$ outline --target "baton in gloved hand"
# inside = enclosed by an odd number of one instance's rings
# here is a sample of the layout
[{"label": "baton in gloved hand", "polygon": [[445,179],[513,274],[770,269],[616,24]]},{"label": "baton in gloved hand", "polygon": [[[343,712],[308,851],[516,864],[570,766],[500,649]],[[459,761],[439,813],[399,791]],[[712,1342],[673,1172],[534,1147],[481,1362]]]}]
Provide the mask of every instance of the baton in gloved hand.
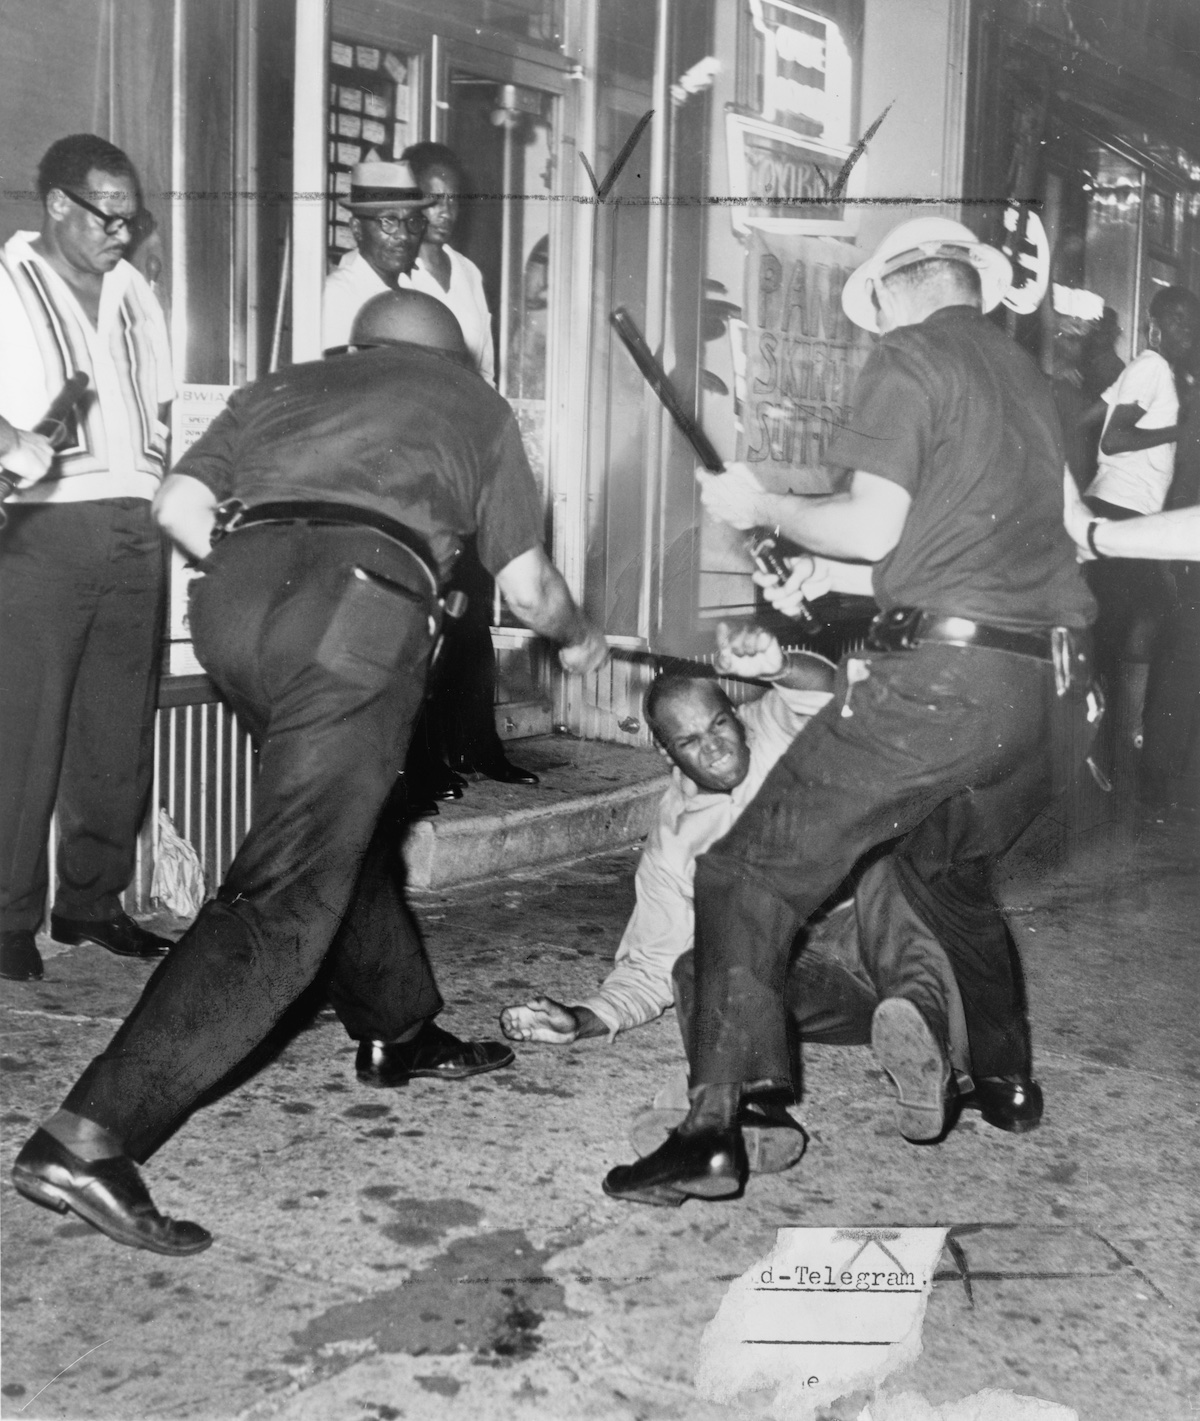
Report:
[{"label": "baton in gloved hand", "polygon": [[[83,398],[89,387],[89,377],[84,371],[76,371],[66,381],[32,432],[45,437],[54,448],[58,448],[64,435],[66,421]],[[12,476],[8,471],[0,470],[0,502],[10,496],[20,484],[20,480]],[[0,508],[0,528],[7,522],[6,516]]]},{"label": "baton in gloved hand", "polygon": [[[692,415],[685,407],[666,373],[647,345],[642,334],[625,307],[620,307],[611,313],[610,320],[635,363],[679,430],[688,441],[704,468],[713,473],[724,472],[725,465],[712,443]],[[747,550],[757,569],[783,586],[790,574],[790,569],[779,549],[777,535],[765,528],[754,528],[749,533],[746,544]],[[820,631],[820,625],[806,602],[801,601],[800,614],[811,632]]]}]

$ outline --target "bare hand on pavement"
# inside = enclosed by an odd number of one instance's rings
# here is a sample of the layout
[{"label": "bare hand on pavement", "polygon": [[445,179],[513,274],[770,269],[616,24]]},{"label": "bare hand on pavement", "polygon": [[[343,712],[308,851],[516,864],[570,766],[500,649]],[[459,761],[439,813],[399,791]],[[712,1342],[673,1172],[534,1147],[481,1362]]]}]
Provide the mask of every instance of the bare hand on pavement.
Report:
[{"label": "bare hand on pavement", "polygon": [[502,1032],[509,1040],[538,1042],[546,1044],[572,1044],[578,1037],[579,1025],[575,1013],[560,1003],[548,997],[536,997],[524,1004],[505,1007],[499,1018]]}]

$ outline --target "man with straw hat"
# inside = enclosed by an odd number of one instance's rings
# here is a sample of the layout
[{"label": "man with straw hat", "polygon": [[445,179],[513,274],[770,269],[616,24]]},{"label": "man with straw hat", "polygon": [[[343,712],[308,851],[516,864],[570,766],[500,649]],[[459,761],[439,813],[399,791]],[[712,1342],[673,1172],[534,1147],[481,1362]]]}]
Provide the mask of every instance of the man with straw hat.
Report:
[{"label": "man with straw hat", "polygon": [[409,287],[408,277],[418,257],[427,225],[426,211],[437,199],[424,193],[408,163],[384,161],[374,158],[355,164],[351,176],[351,190],[345,205],[353,215],[350,224],[357,250],[347,253],[325,283],[322,308],[322,347],[327,350],[347,345],[355,317],[368,300],[386,291]]}]

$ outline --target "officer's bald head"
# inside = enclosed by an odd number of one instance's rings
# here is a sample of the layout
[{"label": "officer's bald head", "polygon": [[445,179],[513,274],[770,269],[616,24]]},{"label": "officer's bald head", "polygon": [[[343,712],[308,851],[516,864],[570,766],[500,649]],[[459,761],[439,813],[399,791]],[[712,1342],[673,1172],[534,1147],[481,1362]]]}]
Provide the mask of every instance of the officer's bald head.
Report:
[{"label": "officer's bald head", "polygon": [[470,360],[461,329],[453,313],[441,302],[427,294],[410,290],[396,290],[378,294],[361,308],[352,327],[350,345],[359,347],[400,343],[414,344]]}]

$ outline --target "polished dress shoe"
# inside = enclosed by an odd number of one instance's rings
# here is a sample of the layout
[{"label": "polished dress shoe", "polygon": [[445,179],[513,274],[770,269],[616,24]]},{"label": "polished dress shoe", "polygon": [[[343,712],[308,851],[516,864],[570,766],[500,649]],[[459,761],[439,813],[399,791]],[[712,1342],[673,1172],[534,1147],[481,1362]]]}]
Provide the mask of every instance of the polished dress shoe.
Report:
[{"label": "polished dress shoe", "polygon": [[415,1037],[406,1042],[388,1043],[373,1041],[360,1042],[356,1059],[356,1073],[359,1081],[370,1086],[385,1087],[401,1086],[416,1078],[458,1080],[506,1067],[515,1060],[515,1053],[504,1044],[492,1041],[463,1041],[440,1028],[432,1021],[427,1021]]},{"label": "polished dress shoe", "polygon": [[539,776],[533,772],[514,764],[501,751],[487,756],[473,757],[466,754],[457,758],[456,768],[464,773],[477,773],[496,782],[519,785],[532,786],[540,783]]},{"label": "polished dress shoe", "polygon": [[894,997],[883,1000],[875,1010],[872,1020],[871,1043],[873,1053],[895,1084],[898,1093],[894,1116],[898,1132],[910,1142],[921,1143],[937,1140],[945,1133],[947,1110],[951,1097],[952,1071],[944,1050],[924,1016],[915,1004],[906,998]]},{"label": "polished dress shoe", "polygon": [[989,1077],[974,1077],[974,1091],[962,1097],[962,1106],[978,1108],[985,1122],[996,1128],[1013,1133],[1026,1133],[1038,1127],[1042,1118],[1044,1103],[1041,1088],[1029,1074],[1018,1073],[1009,1075]]},{"label": "polished dress shoe", "polygon": [[466,780],[443,762],[439,761],[431,765],[425,787],[430,798],[444,802],[448,802],[461,799],[467,784]]},{"label": "polished dress shoe", "polygon": [[15,981],[43,979],[44,965],[36,946],[35,935],[32,930],[15,929],[0,932],[0,977]]},{"label": "polished dress shoe", "polygon": [[171,940],[144,929],[127,914],[123,913],[114,919],[101,921],[83,921],[64,918],[56,914],[51,914],[51,936],[58,942],[73,946],[88,942],[101,946],[119,956],[148,959],[164,956],[174,944]]},{"label": "polished dress shoe", "polygon": [[604,1192],[612,1197],[663,1207],[675,1207],[691,1196],[714,1199],[737,1196],[742,1193],[749,1171],[749,1164],[741,1131],[736,1124],[721,1130],[713,1129],[687,1134],[674,1130],[659,1148],[630,1165],[618,1166],[609,1172],[602,1184]]},{"label": "polished dress shoe", "polygon": [[15,1188],[29,1200],[62,1213],[70,1209],[120,1244],[170,1255],[186,1255],[201,1252],[212,1243],[212,1236],[196,1222],[174,1220],[158,1213],[134,1163],[123,1155],[92,1161],[83,1160],[46,1131],[39,1129],[24,1146],[14,1163],[12,1175]]}]

